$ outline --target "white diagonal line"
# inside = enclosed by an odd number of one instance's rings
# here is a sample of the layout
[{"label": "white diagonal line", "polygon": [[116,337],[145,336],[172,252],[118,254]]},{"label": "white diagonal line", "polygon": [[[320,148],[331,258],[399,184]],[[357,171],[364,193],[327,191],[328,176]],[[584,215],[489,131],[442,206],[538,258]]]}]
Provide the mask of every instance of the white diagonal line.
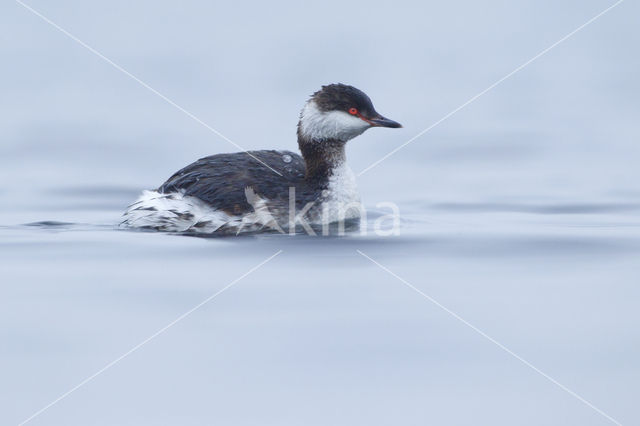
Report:
[{"label": "white diagonal line", "polygon": [[422,296],[455,318],[497,346],[501,349],[521,362],[542,376],[597,412],[615,424],[620,425],[622,424],[567,387],[539,369],[529,362],[484,332],[430,296],[408,282],[360,250],[355,250],[361,255],[400,281],[408,287]]},{"label": "white diagonal line", "polygon": [[68,37],[108,63],[118,70],[126,75],[156,95],[197,122],[209,130],[245,153],[278,175],[282,176],[282,174],[271,167],[261,160],[208,124],[149,85],[101,53],[78,38],[30,6],[19,0],[14,0],[19,4],[64,34]]},{"label": "white diagonal line", "polygon": [[258,269],[283,252],[280,250],[268,258],[252,268],[242,275],[231,282],[221,289],[205,299],[201,302],[186,312],[139,343],[123,354],[107,364],[99,370],[83,380],[72,388],[42,408],[20,423],[19,426],[21,426],[29,422],[57,403],[71,394],[122,360],[130,355],[149,342],[188,316],[201,307],[206,304],[250,274]]},{"label": "white diagonal line", "polygon": [[358,173],[357,176],[360,176],[368,171],[423,135],[449,118],[512,76],[557,46],[568,39],[587,26],[623,2],[625,0],[618,0],[618,1],[593,17],[530,59],[471,98],[461,105],[456,108],[422,131],[401,145],[397,147]]}]

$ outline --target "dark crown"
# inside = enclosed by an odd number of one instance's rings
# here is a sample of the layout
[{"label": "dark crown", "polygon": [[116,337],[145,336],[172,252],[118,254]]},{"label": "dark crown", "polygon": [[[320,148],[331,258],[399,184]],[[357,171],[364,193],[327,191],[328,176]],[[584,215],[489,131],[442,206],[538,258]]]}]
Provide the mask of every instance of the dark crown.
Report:
[{"label": "dark crown", "polygon": [[362,91],[352,86],[339,83],[335,84],[326,85],[312,95],[312,100],[314,100],[320,110],[324,112],[338,110],[348,112],[350,108],[355,108],[366,116],[374,115],[375,110],[369,97]]}]

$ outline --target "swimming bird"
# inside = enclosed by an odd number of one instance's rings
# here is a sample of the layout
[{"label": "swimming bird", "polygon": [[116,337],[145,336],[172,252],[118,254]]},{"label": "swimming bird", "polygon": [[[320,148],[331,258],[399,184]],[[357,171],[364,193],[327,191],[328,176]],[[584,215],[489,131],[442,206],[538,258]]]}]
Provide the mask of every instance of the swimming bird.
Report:
[{"label": "swimming bird", "polygon": [[175,173],[157,189],[146,191],[124,212],[123,227],[182,233],[233,234],[263,231],[287,232],[302,224],[307,231],[314,226],[360,218],[362,206],[353,173],[346,163],[345,147],[347,142],[372,127],[400,128],[400,124],[379,114],[366,94],[353,86],[342,84],[329,84],[312,94],[302,109],[297,127],[298,146],[302,155],[282,150],[261,150],[212,155],[198,160]]}]

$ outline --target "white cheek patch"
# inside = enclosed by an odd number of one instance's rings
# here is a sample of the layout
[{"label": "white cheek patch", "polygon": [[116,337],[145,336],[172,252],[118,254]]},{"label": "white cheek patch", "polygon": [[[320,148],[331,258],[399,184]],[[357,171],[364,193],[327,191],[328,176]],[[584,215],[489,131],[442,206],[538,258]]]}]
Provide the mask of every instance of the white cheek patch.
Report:
[{"label": "white cheek patch", "polygon": [[305,106],[302,112],[301,121],[301,132],[306,136],[312,139],[319,140],[334,139],[346,141],[355,137],[361,134],[370,127],[370,124],[359,118],[342,111],[334,111],[324,112],[319,109],[314,101],[309,101]]}]

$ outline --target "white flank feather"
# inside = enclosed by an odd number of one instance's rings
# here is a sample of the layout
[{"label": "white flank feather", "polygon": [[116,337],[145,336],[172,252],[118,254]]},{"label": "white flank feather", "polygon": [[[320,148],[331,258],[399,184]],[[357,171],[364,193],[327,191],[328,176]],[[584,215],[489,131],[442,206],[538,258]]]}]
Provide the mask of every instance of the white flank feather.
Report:
[{"label": "white flank feather", "polygon": [[171,232],[193,232],[210,233],[214,232],[224,225],[239,226],[242,220],[240,217],[230,215],[222,211],[214,209],[204,202],[197,198],[184,195],[178,192],[165,194],[154,191],[143,191],[142,195],[126,210],[121,226],[136,228],[154,229]]}]

